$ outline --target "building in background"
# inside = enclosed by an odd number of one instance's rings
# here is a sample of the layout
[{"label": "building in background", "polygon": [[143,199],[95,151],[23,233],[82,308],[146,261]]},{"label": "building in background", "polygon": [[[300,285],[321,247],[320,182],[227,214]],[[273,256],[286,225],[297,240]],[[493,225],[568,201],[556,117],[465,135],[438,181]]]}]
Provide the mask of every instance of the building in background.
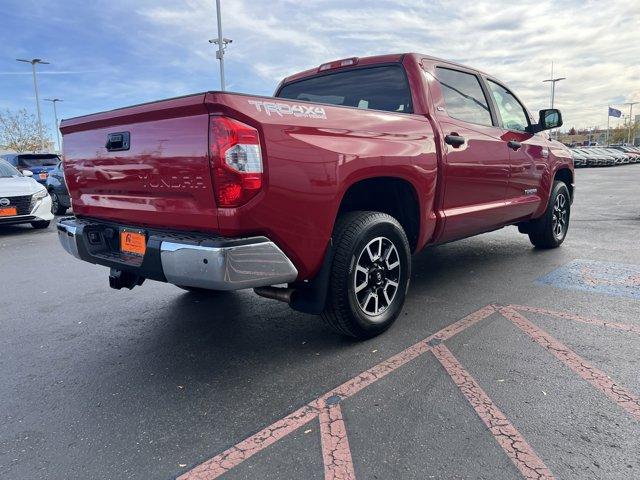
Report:
[{"label": "building in background", "polygon": [[595,128],[587,129],[582,128],[578,129],[571,128],[569,131],[558,133],[558,141],[570,146],[597,145],[606,145],[607,132],[606,128]]}]

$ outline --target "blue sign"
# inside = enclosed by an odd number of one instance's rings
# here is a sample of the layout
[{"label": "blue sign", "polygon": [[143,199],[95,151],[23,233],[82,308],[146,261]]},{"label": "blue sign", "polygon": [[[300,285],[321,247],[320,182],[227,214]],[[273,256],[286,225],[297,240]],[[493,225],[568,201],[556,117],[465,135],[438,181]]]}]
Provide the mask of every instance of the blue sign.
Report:
[{"label": "blue sign", "polygon": [[608,295],[640,299],[640,265],[634,265],[588,260],[574,260],[538,279],[536,283],[540,284],[549,285],[560,288],[578,290]]}]

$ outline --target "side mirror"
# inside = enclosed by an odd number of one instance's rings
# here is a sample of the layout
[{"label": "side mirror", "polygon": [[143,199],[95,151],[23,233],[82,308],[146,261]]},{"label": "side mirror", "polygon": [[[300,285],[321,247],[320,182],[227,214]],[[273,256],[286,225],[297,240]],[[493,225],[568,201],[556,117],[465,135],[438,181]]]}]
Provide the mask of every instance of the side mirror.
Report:
[{"label": "side mirror", "polygon": [[539,119],[538,123],[530,126],[527,130],[531,133],[537,133],[541,131],[547,130],[560,127],[563,124],[561,112],[557,109],[544,109],[539,111]]},{"label": "side mirror", "polygon": [[25,169],[21,172],[23,176],[28,177],[33,177],[33,172],[29,170]]}]

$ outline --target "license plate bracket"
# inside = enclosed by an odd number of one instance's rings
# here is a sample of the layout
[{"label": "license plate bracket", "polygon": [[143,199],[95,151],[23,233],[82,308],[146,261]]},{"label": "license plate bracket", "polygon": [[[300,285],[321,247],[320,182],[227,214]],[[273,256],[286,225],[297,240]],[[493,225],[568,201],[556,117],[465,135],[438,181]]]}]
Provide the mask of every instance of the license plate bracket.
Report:
[{"label": "license plate bracket", "polygon": [[120,251],[124,253],[142,256],[146,253],[146,232],[143,230],[127,228],[122,228],[120,231]]},{"label": "license plate bracket", "polygon": [[0,217],[17,216],[17,207],[0,207]]}]

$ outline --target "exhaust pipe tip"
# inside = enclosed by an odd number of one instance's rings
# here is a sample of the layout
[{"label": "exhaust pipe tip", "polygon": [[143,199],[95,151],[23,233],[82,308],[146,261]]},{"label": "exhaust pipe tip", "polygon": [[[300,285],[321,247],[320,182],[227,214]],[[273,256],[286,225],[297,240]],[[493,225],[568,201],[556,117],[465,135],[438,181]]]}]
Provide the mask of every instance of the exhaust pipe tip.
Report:
[{"label": "exhaust pipe tip", "polygon": [[288,304],[291,303],[292,298],[296,291],[295,289],[289,288],[266,286],[268,287],[260,287],[254,288],[254,292],[259,296],[266,298],[283,302]]}]

